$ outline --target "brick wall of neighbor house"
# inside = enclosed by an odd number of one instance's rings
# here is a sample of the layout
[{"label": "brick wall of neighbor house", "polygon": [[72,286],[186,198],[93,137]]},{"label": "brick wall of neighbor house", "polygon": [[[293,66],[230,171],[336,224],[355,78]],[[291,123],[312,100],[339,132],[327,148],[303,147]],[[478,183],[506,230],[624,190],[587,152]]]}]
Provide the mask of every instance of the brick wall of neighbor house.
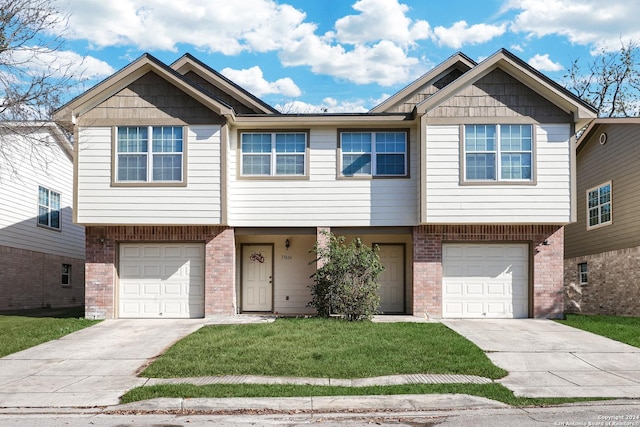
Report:
[{"label": "brick wall of neighbor house", "polygon": [[[0,246],[0,306],[0,310],[12,310],[36,308],[53,308],[82,306],[84,299],[84,260],[5,246]],[[62,286],[62,264],[71,264],[71,282],[69,286]]]},{"label": "brick wall of neighbor house", "polygon": [[[566,286],[565,293],[565,304],[567,313],[578,313],[594,315],[607,315],[640,316],[640,288],[638,284],[640,280],[640,271],[638,267],[640,263],[640,246],[573,258],[565,260],[564,277]],[[587,284],[580,285],[578,277],[578,264],[586,262],[588,270]]]},{"label": "brick wall of neighbor house", "polygon": [[[442,310],[442,242],[530,242],[533,249],[533,318],[555,318],[563,316],[563,272],[564,230],[562,226],[550,225],[425,225],[413,228],[413,290],[414,300],[413,315],[440,318]],[[546,240],[548,245],[541,244]]]},{"label": "brick wall of neighbor house", "polygon": [[115,314],[115,287],[116,263],[118,256],[118,243],[127,242],[205,242],[205,316],[217,314],[235,314],[234,291],[235,241],[233,229],[215,226],[116,226],[94,227],[88,226],[85,231],[86,235],[86,279],[85,314],[87,318],[113,318]]}]

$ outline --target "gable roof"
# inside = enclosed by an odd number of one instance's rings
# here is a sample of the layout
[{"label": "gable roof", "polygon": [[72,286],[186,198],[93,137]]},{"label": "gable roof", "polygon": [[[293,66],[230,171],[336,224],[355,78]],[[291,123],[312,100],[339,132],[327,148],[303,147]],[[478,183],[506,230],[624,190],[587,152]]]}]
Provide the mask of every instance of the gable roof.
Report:
[{"label": "gable roof", "polygon": [[253,109],[258,113],[271,114],[280,114],[279,111],[264,102],[249,92],[188,53],[187,53],[169,66],[183,76],[192,71],[204,79],[224,92],[232,96]]},{"label": "gable roof", "polygon": [[224,116],[235,116],[233,108],[222,101],[215,96],[192,84],[189,80],[148,53],[145,53],[136,60],[82,94],[73,99],[55,111],[53,115],[55,120],[59,122],[74,122],[77,118],[98,105],[147,73],[154,72],[198,101],[219,115]]},{"label": "gable roof", "polygon": [[494,70],[499,68],[513,77],[566,112],[571,113],[578,128],[582,127],[592,120],[597,117],[597,110],[593,107],[557,83],[541,73],[505,49],[501,49],[431,96],[416,106],[416,113],[424,114],[438,106],[453,96],[462,89],[474,83]]},{"label": "gable roof", "polygon": [[[40,130],[45,130],[50,134],[54,141],[61,149],[70,161],[73,161],[74,156],[74,152],[72,144],[68,136],[56,123],[48,121],[4,121],[0,123],[0,133],[7,132],[16,135],[22,135],[31,138],[29,135]],[[38,144],[39,144],[43,141],[37,140]],[[36,141],[35,139],[31,139],[32,141]]]},{"label": "gable roof", "polygon": [[417,92],[421,88],[433,84],[456,68],[464,73],[478,64],[461,52],[457,52],[440,64],[411,83],[407,86],[378,105],[369,111],[371,113],[379,113],[388,111],[393,106],[402,102]]},{"label": "gable roof", "polygon": [[640,117],[609,117],[605,118],[598,118],[590,122],[584,131],[580,136],[576,143],[576,148],[579,147],[591,138],[597,131],[603,125],[618,125],[616,124],[625,125],[640,125]]}]

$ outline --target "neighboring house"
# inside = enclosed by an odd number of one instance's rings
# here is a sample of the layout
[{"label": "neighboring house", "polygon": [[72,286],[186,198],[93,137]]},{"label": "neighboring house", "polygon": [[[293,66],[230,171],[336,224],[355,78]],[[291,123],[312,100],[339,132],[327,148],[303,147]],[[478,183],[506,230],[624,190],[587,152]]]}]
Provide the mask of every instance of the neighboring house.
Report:
[{"label": "neighboring house", "polygon": [[72,223],[73,188],[73,148],[61,129],[51,123],[34,123],[11,122],[0,125],[0,213],[0,310],[16,310],[29,308],[82,306],[84,302],[84,270],[85,244],[83,227]]},{"label": "neighboring house", "polygon": [[577,145],[577,173],[578,215],[577,222],[566,227],[565,238],[565,283],[568,292],[567,311],[589,314],[602,314],[639,316],[640,278],[640,217],[635,209],[640,205],[640,118],[600,118],[592,122],[580,138]]},{"label": "neighboring house", "polygon": [[86,317],[192,317],[251,312],[287,314],[309,313],[311,276],[316,268],[309,251],[317,240],[323,245],[326,231],[378,245],[385,270],[381,278],[381,311],[433,317],[557,317],[563,314],[563,226],[575,220],[574,133],[597,115],[593,109],[507,51],[501,50],[479,64],[458,53],[366,114],[281,114],[188,54],[168,66],[147,54],[58,110],[54,116],[75,132],[77,161],[75,221],[87,228]]}]

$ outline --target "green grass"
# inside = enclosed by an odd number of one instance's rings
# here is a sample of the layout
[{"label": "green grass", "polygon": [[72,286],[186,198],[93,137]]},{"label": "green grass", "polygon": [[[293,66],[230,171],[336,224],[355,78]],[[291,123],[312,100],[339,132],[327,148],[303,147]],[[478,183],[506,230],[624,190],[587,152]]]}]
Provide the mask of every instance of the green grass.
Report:
[{"label": "green grass", "polygon": [[330,396],[390,395],[403,394],[465,394],[483,397],[515,406],[530,406],[553,405],[576,402],[599,400],[592,398],[527,398],[515,397],[512,392],[499,383],[491,384],[421,384],[389,386],[351,387],[287,385],[264,385],[246,384],[197,386],[185,384],[175,385],[159,385],[132,389],[121,398],[121,403],[126,403],[163,397],[186,398],[270,397]]},{"label": "green grass", "polygon": [[45,342],[57,339],[68,334],[95,324],[97,321],[74,317],[83,315],[77,309],[69,309],[65,310],[32,310],[7,313],[0,314],[0,358]]},{"label": "green grass", "polygon": [[567,314],[565,320],[559,320],[560,323],[584,330],[616,340],[636,347],[640,347],[640,318],[636,317],[611,316],[597,315],[589,315]]},{"label": "green grass", "polygon": [[231,375],[254,375],[335,378],[359,378],[398,374],[427,373],[476,375],[495,379],[505,376],[507,372],[493,365],[483,352],[469,341],[439,323],[372,323],[310,318],[306,319],[279,319],[272,323],[264,324],[208,326],[185,338],[173,346],[143,372],[141,376],[162,378]]}]

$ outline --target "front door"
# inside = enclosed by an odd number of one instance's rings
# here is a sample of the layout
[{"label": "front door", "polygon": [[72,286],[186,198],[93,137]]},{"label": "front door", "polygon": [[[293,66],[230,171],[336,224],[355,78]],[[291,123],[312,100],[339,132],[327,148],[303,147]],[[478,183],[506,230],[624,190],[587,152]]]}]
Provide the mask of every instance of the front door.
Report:
[{"label": "front door", "polygon": [[272,254],[273,250],[273,245],[243,245],[242,256],[242,311],[269,312],[273,311],[273,280],[272,276],[273,264]]},{"label": "front door", "polygon": [[404,268],[405,262],[405,246],[402,244],[379,244],[380,249],[378,253],[381,262],[385,268],[378,278],[380,285],[379,293],[381,298],[380,305],[380,311],[383,313],[404,313],[405,309],[405,272]]}]

